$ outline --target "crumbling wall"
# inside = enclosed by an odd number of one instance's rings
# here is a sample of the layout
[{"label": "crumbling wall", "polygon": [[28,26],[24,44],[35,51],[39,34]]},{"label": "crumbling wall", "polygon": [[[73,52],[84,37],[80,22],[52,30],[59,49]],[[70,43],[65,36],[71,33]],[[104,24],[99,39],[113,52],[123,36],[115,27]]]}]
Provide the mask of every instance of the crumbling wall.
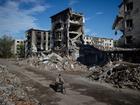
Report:
[{"label": "crumbling wall", "polygon": [[69,8],[51,17],[52,21],[52,36],[53,44],[52,48],[55,53],[59,53],[61,55],[74,55],[74,57],[78,56],[79,44],[82,44],[83,42],[83,37],[84,33],[83,28],[83,16],[77,13],[75,13]]}]

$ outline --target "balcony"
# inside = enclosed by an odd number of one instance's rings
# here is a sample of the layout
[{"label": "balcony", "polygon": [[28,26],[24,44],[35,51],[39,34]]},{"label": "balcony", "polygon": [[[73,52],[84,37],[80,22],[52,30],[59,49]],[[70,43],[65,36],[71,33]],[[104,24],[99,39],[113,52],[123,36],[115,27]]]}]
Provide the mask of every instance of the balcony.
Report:
[{"label": "balcony", "polygon": [[116,19],[115,20],[112,28],[116,30],[124,30],[123,23],[123,17],[116,16]]},{"label": "balcony", "polygon": [[69,20],[70,24],[78,25],[82,25],[82,22],[79,21]]}]

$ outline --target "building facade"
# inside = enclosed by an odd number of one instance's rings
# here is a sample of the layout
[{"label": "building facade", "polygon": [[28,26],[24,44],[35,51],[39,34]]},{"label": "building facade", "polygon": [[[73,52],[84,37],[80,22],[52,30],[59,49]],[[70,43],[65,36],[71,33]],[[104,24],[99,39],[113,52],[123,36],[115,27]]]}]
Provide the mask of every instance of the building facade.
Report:
[{"label": "building facade", "polygon": [[89,44],[90,45],[94,45],[94,42],[93,37],[89,36],[84,36],[84,43],[85,45]]},{"label": "building facade", "polygon": [[107,38],[102,38],[89,36],[85,36],[84,39],[84,44],[87,44],[92,45],[97,48],[102,49],[110,49],[114,47],[114,43],[113,39]]},{"label": "building facade", "polygon": [[15,39],[13,43],[12,50],[13,54],[17,55],[20,49],[20,45],[24,46],[25,44],[25,40],[21,39]]},{"label": "building facade", "polygon": [[123,0],[121,4],[119,6],[119,11],[118,15],[117,15],[113,25],[113,30],[114,28],[117,32],[118,30],[122,32],[123,34],[119,41],[120,46],[122,47],[139,48],[140,46],[140,28],[139,30],[140,24],[140,0]]},{"label": "building facade", "polygon": [[31,54],[36,54],[40,52],[46,52],[50,50],[50,31],[41,30],[35,29],[30,29],[26,31],[26,38],[27,36],[26,44],[26,53],[27,55],[25,56],[33,55]]},{"label": "building facade", "polygon": [[63,11],[56,14],[52,16],[51,15],[52,29],[52,46],[53,52],[54,50],[57,54],[58,52],[65,54],[70,54],[74,52],[77,52],[78,55],[79,44],[82,44],[83,42],[83,37],[84,33],[83,28],[83,15],[79,13],[73,12],[71,8],[68,8],[64,10]]}]

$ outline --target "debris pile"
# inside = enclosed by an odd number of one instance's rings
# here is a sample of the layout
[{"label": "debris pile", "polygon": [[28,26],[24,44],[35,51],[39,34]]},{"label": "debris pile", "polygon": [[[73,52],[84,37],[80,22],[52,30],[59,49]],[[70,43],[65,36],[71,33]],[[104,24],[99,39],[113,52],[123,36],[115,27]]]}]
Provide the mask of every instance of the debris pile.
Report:
[{"label": "debris pile", "polygon": [[61,56],[54,54],[52,55],[54,56],[48,56],[48,59],[44,61],[43,62],[43,66],[44,68],[43,69],[51,71],[51,70],[66,71],[87,71],[87,67],[72,59],[72,57],[64,57],[62,58]]},{"label": "debris pile", "polygon": [[37,68],[37,70],[41,70],[52,71],[58,70],[56,71],[86,71],[88,70],[86,66],[83,65],[76,61],[77,60],[72,59],[72,57],[63,57],[63,58],[57,54],[56,53],[52,53],[50,54],[45,57],[39,57],[41,58],[35,57],[30,58],[20,61],[16,62],[19,63],[17,64],[21,66],[22,65],[27,65],[25,66],[29,65],[29,66]]},{"label": "debris pile", "polygon": [[140,89],[140,66],[136,65],[124,64],[115,64],[113,65],[112,63],[112,66],[97,67],[91,68],[89,69],[93,71],[92,72],[88,77],[90,80],[99,81],[105,82],[113,84],[113,86],[117,87],[118,88],[124,88],[126,87],[134,89]]},{"label": "debris pile", "polygon": [[13,74],[9,73],[5,66],[1,65],[0,66],[0,105],[41,105],[38,101],[32,98],[32,99],[28,97],[26,93],[23,89],[21,85],[21,83],[18,77],[17,77]]}]

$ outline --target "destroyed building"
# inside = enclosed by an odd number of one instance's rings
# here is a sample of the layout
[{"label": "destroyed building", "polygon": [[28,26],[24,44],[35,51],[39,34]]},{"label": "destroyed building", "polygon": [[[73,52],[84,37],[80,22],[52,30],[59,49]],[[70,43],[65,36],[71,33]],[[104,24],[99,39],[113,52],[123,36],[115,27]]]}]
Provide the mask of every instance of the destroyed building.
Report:
[{"label": "destroyed building", "polygon": [[65,54],[70,55],[74,54],[75,57],[78,56],[79,52],[79,45],[83,43],[83,37],[84,33],[83,26],[83,15],[80,13],[73,12],[71,8],[68,8],[64,10],[52,16],[51,15],[52,31],[52,50],[57,53],[60,53],[61,55]]},{"label": "destroyed building", "polygon": [[26,44],[26,56],[36,55],[41,52],[47,53],[50,49],[50,31],[41,30],[35,29],[30,29],[26,31],[26,35],[27,39]]},{"label": "destroyed building", "polygon": [[140,28],[139,30],[140,24],[140,0],[123,0],[121,4],[119,6],[119,11],[118,15],[117,15],[113,25],[113,30],[114,28],[117,32],[118,30],[122,32],[123,34],[119,40],[119,46],[122,47],[139,48],[140,46]]}]

